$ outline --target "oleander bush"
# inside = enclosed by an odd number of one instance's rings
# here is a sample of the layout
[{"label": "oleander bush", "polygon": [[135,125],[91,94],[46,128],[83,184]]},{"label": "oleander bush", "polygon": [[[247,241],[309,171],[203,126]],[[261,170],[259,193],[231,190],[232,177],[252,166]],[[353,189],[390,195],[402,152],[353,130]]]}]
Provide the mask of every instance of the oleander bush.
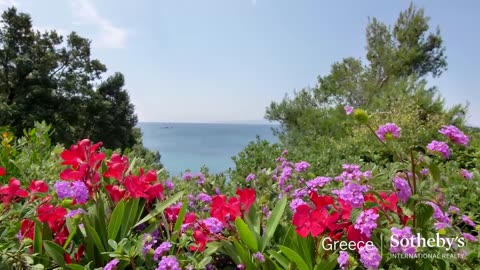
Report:
[{"label": "oleander bush", "polygon": [[260,161],[273,155],[270,167],[252,166],[241,179],[237,176],[228,180],[225,175],[211,175],[206,172],[186,172],[178,177],[171,177],[162,169],[140,157],[102,148],[102,144],[85,139],[66,149],[49,141],[50,127],[43,123],[26,132],[24,137],[16,138],[5,128],[2,133],[0,176],[0,235],[0,261],[2,269],[299,269],[461,269],[478,267],[480,263],[478,239],[479,206],[476,196],[480,190],[477,159],[467,153],[478,153],[478,148],[470,150],[474,141],[454,125],[439,125],[435,136],[426,143],[413,145],[411,139],[423,130],[410,130],[394,122],[383,113],[372,113],[346,106],[347,120],[353,125],[352,134],[358,141],[378,144],[385,149],[383,162],[373,165],[344,158],[330,174],[317,175],[313,164],[302,160],[292,160],[287,149],[279,152],[278,146],[260,156]]}]

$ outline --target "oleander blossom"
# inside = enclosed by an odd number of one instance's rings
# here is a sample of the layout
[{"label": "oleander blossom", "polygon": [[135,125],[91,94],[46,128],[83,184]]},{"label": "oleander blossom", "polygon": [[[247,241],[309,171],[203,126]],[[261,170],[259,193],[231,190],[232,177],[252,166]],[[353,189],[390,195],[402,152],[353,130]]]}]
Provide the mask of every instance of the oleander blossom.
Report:
[{"label": "oleander blossom", "polygon": [[460,171],[460,175],[465,179],[467,180],[471,180],[473,177],[473,173],[472,173],[465,169],[461,169]]},{"label": "oleander blossom", "polygon": [[244,179],[248,182],[256,180],[256,175],[253,173],[251,173]]},{"label": "oleander blossom", "polygon": [[360,248],[359,252],[360,256],[360,260],[365,268],[370,269],[378,269],[379,266],[382,259],[376,247],[372,245],[365,245],[364,247]]},{"label": "oleander blossom", "polygon": [[168,252],[172,246],[170,242],[163,242],[155,249],[154,254],[154,260],[158,261],[159,257],[162,256]]},{"label": "oleander blossom", "polygon": [[216,218],[212,217],[208,218],[207,217],[204,221],[203,219],[203,223],[207,228],[211,234],[214,234],[221,233],[224,227],[222,222]]},{"label": "oleander blossom", "polygon": [[332,193],[336,195],[341,199],[345,201],[350,203],[351,206],[355,208],[361,208],[364,202],[364,197],[363,193],[367,192],[368,191],[368,187],[352,182],[346,182],[344,186],[341,190],[333,190]]},{"label": "oleander blossom", "polygon": [[344,107],[345,112],[347,115],[351,115],[353,113],[354,107],[350,106],[351,105],[347,105],[345,106]]},{"label": "oleander blossom", "polygon": [[405,179],[398,176],[395,176],[393,180],[394,186],[397,190],[397,194],[400,200],[405,204],[412,195],[412,192],[410,187],[408,183]]},{"label": "oleander blossom", "polygon": [[377,220],[379,216],[373,209],[369,209],[367,210],[361,212],[361,213],[356,220],[354,227],[354,228],[358,230],[363,234],[368,237],[371,237],[372,231],[377,228],[377,225],[376,220]]},{"label": "oleander blossom", "polygon": [[401,253],[410,255],[414,255],[416,252],[416,240],[413,235],[410,227],[405,227],[402,229],[398,229],[400,228],[393,227],[392,229],[391,227],[392,238],[395,240],[390,242],[390,252],[393,253]]},{"label": "oleander blossom", "polygon": [[384,125],[382,125],[377,129],[376,134],[381,141],[384,142],[388,139],[395,138],[399,138],[400,136],[401,128],[396,125],[397,124],[392,123],[388,123]]},{"label": "oleander blossom", "polygon": [[434,140],[429,144],[427,145],[427,149],[433,152],[441,154],[444,158],[448,159],[450,155],[450,150],[448,145],[446,142],[442,142]]},{"label": "oleander blossom", "polygon": [[163,256],[156,269],[157,270],[181,270],[180,264],[179,263],[176,258],[177,257],[171,256]]},{"label": "oleander blossom", "polygon": [[120,262],[118,259],[114,259],[112,260],[106,264],[103,268],[105,270],[112,270],[116,269],[117,264]]},{"label": "oleander blossom", "polygon": [[345,270],[347,269],[348,265],[349,254],[348,253],[344,251],[340,251],[338,256],[337,261],[339,265],[340,269]]},{"label": "oleander blossom", "polygon": [[265,261],[265,258],[263,254],[261,252],[257,252],[253,254],[253,257],[258,261],[262,263],[266,262]]},{"label": "oleander blossom", "polygon": [[469,142],[469,137],[465,135],[462,131],[455,126],[451,125],[447,126],[442,126],[442,128],[438,132],[444,135],[451,141],[456,144],[467,146]]},{"label": "oleander blossom", "polygon": [[309,163],[305,161],[302,161],[295,164],[295,171],[298,172],[303,172],[307,170],[310,166],[310,164]]}]

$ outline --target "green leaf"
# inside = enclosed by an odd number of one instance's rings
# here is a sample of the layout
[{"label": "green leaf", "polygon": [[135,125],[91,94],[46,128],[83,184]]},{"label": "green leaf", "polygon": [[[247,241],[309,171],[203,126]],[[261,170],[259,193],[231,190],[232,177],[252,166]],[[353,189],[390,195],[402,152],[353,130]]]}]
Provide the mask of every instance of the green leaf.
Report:
[{"label": "green leaf", "polygon": [[434,210],[432,206],[427,204],[422,203],[418,203],[415,208],[415,210],[416,226],[420,228],[424,227],[425,225],[433,215],[434,214]]},{"label": "green leaf", "polygon": [[134,227],[136,227],[146,222],[151,219],[151,218],[156,216],[163,212],[165,209],[177,201],[183,196],[183,192],[179,192],[166,200],[158,204],[156,208],[133,226]]},{"label": "green leaf", "polygon": [[66,251],[61,247],[55,243],[51,241],[45,240],[44,243],[45,252],[48,254],[57,265],[64,268],[66,267],[64,257],[64,253],[66,253]]},{"label": "green leaf", "polygon": [[336,255],[333,255],[329,256],[327,261],[323,261],[315,267],[315,270],[332,270],[336,268],[338,264]]},{"label": "green leaf", "polygon": [[188,201],[186,200],[184,200],[181,208],[178,215],[175,225],[172,237],[171,238],[171,242],[173,242],[175,243],[177,239],[181,232],[181,225],[182,225],[185,218],[188,205]]},{"label": "green leaf", "polygon": [[125,209],[125,203],[122,199],[114,209],[110,217],[110,219],[108,225],[108,240],[117,240],[117,236],[118,232],[119,231],[123,221],[123,217]]},{"label": "green leaf", "polygon": [[355,223],[358,217],[361,213],[362,211],[362,209],[357,208],[353,208],[350,214],[350,221],[353,223]]},{"label": "green leaf", "polygon": [[35,220],[34,231],[33,251],[33,253],[40,254],[42,254],[42,243],[43,239],[42,234],[42,224],[37,220]]},{"label": "green leaf", "polygon": [[87,238],[91,238],[93,241],[97,249],[101,252],[105,252],[105,248],[98,234],[95,230],[89,223],[86,218],[84,221],[84,226],[86,230],[87,234]]},{"label": "green leaf", "polygon": [[96,218],[93,224],[96,231],[99,236],[100,241],[101,240],[104,247],[107,246],[107,228],[105,212],[105,207],[103,201],[104,200],[100,197],[95,206],[95,211],[96,215],[95,216]]},{"label": "green leaf", "polygon": [[123,217],[123,221],[121,227],[119,239],[122,239],[128,235],[128,233],[131,229],[135,221],[134,218],[137,214],[138,209],[139,199],[131,199],[126,202],[126,204],[125,209]]},{"label": "green leaf", "polygon": [[433,179],[436,181],[440,181],[441,175],[440,169],[438,167],[436,163],[432,160],[429,165],[429,170],[431,174]]},{"label": "green leaf", "polygon": [[274,234],[279,223],[282,217],[287,204],[287,198],[285,195],[277,204],[273,210],[269,219],[267,222],[263,236],[263,239],[261,243],[261,248],[260,246],[261,251],[265,250]]},{"label": "green leaf", "polygon": [[247,224],[239,217],[235,220],[235,224],[240,237],[240,239],[251,251],[256,252],[258,251],[258,244],[254,234],[251,232]]},{"label": "green leaf", "polygon": [[312,270],[306,263],[298,253],[287,247],[283,246],[279,246],[279,247],[282,252],[291,262],[295,263],[299,270]]},{"label": "green leaf", "polygon": [[285,269],[289,269],[289,260],[279,253],[273,250],[268,250],[268,252],[281,266]]},{"label": "green leaf", "polygon": [[248,250],[247,250],[236,240],[233,241],[233,242],[235,249],[241,260],[246,266],[247,270],[256,270],[256,268],[250,257]]},{"label": "green leaf", "polygon": [[85,270],[84,266],[76,264],[67,264],[67,267],[73,270]]}]

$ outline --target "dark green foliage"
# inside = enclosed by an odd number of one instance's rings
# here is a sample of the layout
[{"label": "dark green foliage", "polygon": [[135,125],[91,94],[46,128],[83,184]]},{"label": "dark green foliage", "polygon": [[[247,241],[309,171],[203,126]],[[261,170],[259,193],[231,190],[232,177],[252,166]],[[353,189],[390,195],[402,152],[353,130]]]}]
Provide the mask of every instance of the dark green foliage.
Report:
[{"label": "dark green foliage", "polygon": [[119,72],[101,82],[102,76],[107,68],[98,60],[91,58],[90,41],[73,32],[65,38],[54,31],[41,33],[33,28],[29,14],[19,13],[14,7],[3,12],[0,33],[0,108],[2,112],[0,116],[0,125],[9,125],[17,136],[22,135],[23,129],[33,127],[35,121],[45,121],[52,124],[54,129],[53,140],[68,145],[82,138],[89,138],[96,141],[102,141],[107,148],[123,148],[133,146],[136,142],[133,130],[137,122],[134,108],[124,87],[124,77]]}]

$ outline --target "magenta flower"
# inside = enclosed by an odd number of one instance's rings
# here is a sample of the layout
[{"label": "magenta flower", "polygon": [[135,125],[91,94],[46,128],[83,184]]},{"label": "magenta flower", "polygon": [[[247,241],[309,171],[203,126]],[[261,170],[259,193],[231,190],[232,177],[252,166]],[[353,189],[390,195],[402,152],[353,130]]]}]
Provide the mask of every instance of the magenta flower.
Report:
[{"label": "magenta flower", "polygon": [[427,149],[433,152],[441,154],[444,158],[448,159],[450,155],[450,152],[449,147],[447,143],[434,140],[434,141],[427,145]]},{"label": "magenta flower", "polygon": [[356,220],[354,227],[354,228],[358,230],[363,234],[368,237],[372,237],[371,236],[372,231],[377,227],[376,219],[377,220],[379,216],[373,209],[370,209],[366,210],[361,212],[361,213]]},{"label": "magenta flower", "polygon": [[211,217],[209,218],[205,218],[207,219],[203,220],[203,223],[208,229],[211,234],[216,234],[222,232],[223,228],[223,223],[219,220],[216,218]]},{"label": "magenta flower", "polygon": [[388,139],[393,138],[399,138],[400,136],[400,134],[401,128],[396,125],[397,124],[392,123],[388,123],[386,124],[381,126],[377,129],[376,134],[381,141],[384,142]]},{"label": "magenta flower", "polygon": [[310,164],[309,163],[305,161],[302,161],[295,164],[295,171],[298,172],[303,172],[307,170],[310,166]]},{"label": "magenta flower", "polygon": [[473,177],[473,173],[472,173],[465,169],[461,169],[460,172],[461,176],[465,179],[467,180],[471,180]]},{"label": "magenta flower", "polygon": [[336,195],[343,200],[350,203],[350,205],[354,208],[361,208],[364,202],[364,197],[363,193],[364,193],[368,191],[368,187],[367,186],[359,185],[353,182],[347,182],[341,190],[333,190],[332,193]]},{"label": "magenta flower", "polygon": [[469,137],[467,136],[460,130],[455,126],[454,125],[451,125],[447,126],[443,126],[438,132],[444,135],[451,141],[456,144],[464,145],[464,146],[468,145],[469,141]]},{"label": "magenta flower", "polygon": [[351,115],[354,109],[354,107],[347,105],[344,107],[345,112],[347,115]]},{"label": "magenta flower", "polygon": [[165,254],[169,251],[172,246],[170,242],[163,242],[155,249],[154,254],[154,260],[158,261],[159,257]]},{"label": "magenta flower", "polygon": [[407,180],[397,176],[395,176],[393,180],[394,186],[397,190],[397,194],[400,200],[405,204],[412,195],[412,192]]},{"label": "magenta flower", "polygon": [[448,209],[448,210],[450,213],[459,214],[460,210],[460,209],[455,206],[450,206]]},{"label": "magenta flower", "polygon": [[109,262],[102,268],[105,270],[112,270],[116,269],[116,267],[119,262],[119,260],[118,259],[114,259]]},{"label": "magenta flower", "polygon": [[378,269],[379,266],[382,259],[382,258],[379,253],[377,248],[375,246],[367,245],[363,246],[365,247],[360,248],[359,252],[360,256],[360,260],[365,268],[370,269]]},{"label": "magenta flower", "polygon": [[62,200],[67,198],[71,198],[73,194],[72,190],[71,189],[70,182],[64,181],[57,181],[54,185],[55,190],[57,194],[58,199]]},{"label": "magenta flower", "polygon": [[[406,227],[402,229],[401,229],[395,227],[391,228],[392,236],[391,240],[394,240],[390,242],[390,252],[393,253],[400,253],[412,255],[416,253],[416,249],[415,247],[416,243],[415,238],[414,238],[410,227]],[[402,242],[406,244],[399,244]]]},{"label": "magenta flower", "polygon": [[462,221],[466,224],[472,227],[475,227],[476,225],[468,216],[464,215],[462,215]]},{"label": "magenta flower", "polygon": [[348,265],[349,254],[348,253],[344,251],[340,251],[339,255],[337,259],[337,261],[339,265],[340,269],[344,270],[347,269]]},{"label": "magenta flower", "polygon": [[72,184],[72,188],[73,196],[72,196],[76,201],[76,202],[81,204],[86,202],[88,198],[89,192],[88,194],[88,190],[84,182],[80,181],[74,181]]},{"label": "magenta flower", "polygon": [[253,254],[253,257],[257,260],[262,263],[265,262],[265,258],[263,254],[261,252],[257,252]]},{"label": "magenta flower", "polygon": [[462,236],[467,240],[473,242],[477,242],[477,238],[474,236],[468,233],[462,233]]},{"label": "magenta flower", "polygon": [[169,257],[163,256],[156,269],[157,270],[181,270],[180,264],[179,263],[176,258],[177,257],[171,256],[167,256]]},{"label": "magenta flower", "polygon": [[247,182],[256,180],[256,175],[254,173],[250,173],[245,179]]}]

